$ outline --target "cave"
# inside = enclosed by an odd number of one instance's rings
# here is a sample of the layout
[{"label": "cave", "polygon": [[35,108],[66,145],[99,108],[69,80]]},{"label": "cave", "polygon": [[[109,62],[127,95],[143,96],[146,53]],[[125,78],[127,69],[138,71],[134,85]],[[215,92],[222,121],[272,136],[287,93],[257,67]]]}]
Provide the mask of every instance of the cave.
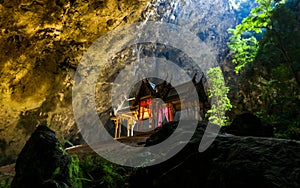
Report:
[{"label": "cave", "polygon": [[223,187],[300,187],[300,114],[300,61],[299,53],[300,35],[299,0],[100,0],[36,0],[32,1],[0,0],[0,174],[0,187],[150,187]]}]

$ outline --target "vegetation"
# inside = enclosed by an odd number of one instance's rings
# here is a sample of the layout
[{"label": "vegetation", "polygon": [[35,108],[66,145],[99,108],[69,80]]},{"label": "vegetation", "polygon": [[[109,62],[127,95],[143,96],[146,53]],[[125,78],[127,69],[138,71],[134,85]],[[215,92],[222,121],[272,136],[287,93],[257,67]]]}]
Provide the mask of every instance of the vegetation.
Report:
[{"label": "vegetation", "polygon": [[[128,180],[131,174],[135,172],[135,169],[123,167],[108,161],[104,159],[96,154],[91,155],[78,157],[80,156],[74,154],[69,158],[71,159],[68,170],[68,174],[70,178],[71,182],[65,182],[60,179],[60,174],[64,173],[59,167],[55,169],[50,180],[47,181],[55,184],[55,187],[60,188],[70,188],[69,184],[73,188],[91,188],[95,187],[100,188],[116,188],[129,187]],[[9,188],[13,179],[13,176],[4,175],[0,174],[0,188]],[[57,147],[66,155],[68,155],[67,151],[63,148],[61,144],[58,144]]]},{"label": "vegetation", "polygon": [[226,110],[230,110],[232,107],[230,103],[230,101],[227,95],[229,91],[229,87],[225,87],[224,79],[220,67],[214,67],[216,68],[211,68],[207,73],[207,77],[209,80],[210,87],[209,92],[209,98],[212,99],[213,103],[212,102],[211,108],[207,113],[209,117],[209,121],[214,124],[216,124],[222,126],[226,125],[228,119],[225,114]]},{"label": "vegetation", "polygon": [[264,31],[272,29],[272,25],[271,20],[273,8],[274,6],[278,6],[279,2],[273,2],[273,0],[257,0],[258,6],[252,9],[249,16],[243,19],[241,24],[237,25],[235,29],[229,29],[229,33],[232,34],[229,41],[228,45],[231,51],[234,55],[233,63],[237,64],[235,69],[238,73],[248,62],[253,62],[257,55],[261,41],[261,35]]},{"label": "vegetation", "polygon": [[[68,173],[71,180],[72,186],[74,188],[86,188],[84,187],[90,188],[95,187],[114,188],[118,188],[125,187],[127,178],[129,173],[134,171],[131,169],[126,169],[123,167],[108,161],[97,155],[91,155],[80,158],[78,155],[73,154],[71,157],[71,161],[69,165],[69,171]],[[61,172],[59,168],[54,171],[53,178],[55,180],[55,176]],[[68,154],[66,150],[59,143],[58,147],[62,150],[64,154]],[[68,141],[64,139],[64,143],[67,143]],[[58,185],[57,187],[62,187]]]},{"label": "vegetation", "polygon": [[13,179],[13,177],[0,177],[0,188],[9,188]]},{"label": "vegetation", "polygon": [[[72,188],[86,188],[84,187],[90,188],[94,187],[115,188],[120,188],[126,186],[126,177],[128,177],[128,173],[133,172],[132,169],[126,169],[123,167],[108,161],[97,155],[92,155],[79,157],[78,155],[73,154],[70,158],[71,160],[69,166],[69,171],[68,173],[71,180]],[[60,170],[58,167],[53,174],[53,179],[57,187],[68,187],[55,182],[55,177],[60,174]],[[68,155],[68,153],[61,144],[58,144],[59,149],[66,155]],[[73,144],[63,138],[64,143]]]},{"label": "vegetation", "polygon": [[94,187],[117,188],[125,186],[125,170],[124,168],[110,162],[109,162],[98,156],[88,156],[80,160],[76,154],[71,157],[71,163],[69,167],[69,174],[72,181],[73,188]]},{"label": "vegetation", "polygon": [[243,20],[241,24],[237,25],[235,29],[230,29],[231,38],[228,44],[233,57],[233,61],[236,65],[235,71],[242,74],[243,83],[241,88],[246,94],[247,101],[254,101],[252,106],[247,106],[248,110],[255,112],[261,117],[274,125],[277,137],[300,139],[300,117],[297,112],[300,108],[300,31],[299,7],[300,1],[296,0],[285,1],[281,0],[257,0],[258,6],[253,9],[248,17]]},{"label": "vegetation", "polygon": [[88,182],[92,180],[86,178],[83,176],[83,172],[80,166],[80,161],[77,155],[72,155],[71,158],[71,162],[69,166],[69,175],[70,177],[74,188],[82,188],[84,183],[84,182]]}]

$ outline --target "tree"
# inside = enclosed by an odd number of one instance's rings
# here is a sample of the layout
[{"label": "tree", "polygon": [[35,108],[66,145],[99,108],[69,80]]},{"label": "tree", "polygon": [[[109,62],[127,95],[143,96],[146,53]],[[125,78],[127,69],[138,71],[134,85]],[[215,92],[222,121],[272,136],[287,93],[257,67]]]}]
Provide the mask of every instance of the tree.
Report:
[{"label": "tree", "polygon": [[274,125],[278,134],[285,135],[280,137],[300,139],[300,116],[298,113],[300,106],[300,20],[299,16],[300,10],[300,0],[257,0],[258,6],[251,10],[250,15],[243,20],[241,24],[237,25],[236,28],[228,30],[232,35],[228,44],[233,57],[233,61],[236,65],[236,72],[243,70],[242,77],[244,80],[240,89],[245,91],[247,99],[242,101],[252,102],[256,109],[246,109],[256,113],[261,117]]},{"label": "tree", "polygon": [[299,27],[300,27],[296,12],[287,7],[284,0],[257,0],[258,6],[252,9],[249,16],[244,19],[241,24],[237,25],[235,29],[229,29],[229,33],[231,34],[230,41],[228,45],[233,56],[233,61],[236,65],[235,71],[238,72],[249,63],[253,62],[258,58],[262,59],[259,61],[267,61],[271,60],[275,61],[279,61],[286,64],[289,68],[294,77],[299,88],[300,86],[300,80],[299,69],[300,71],[299,58],[300,46],[299,42],[300,32]]},{"label": "tree", "polygon": [[235,29],[229,29],[228,31],[231,35],[228,45],[232,54],[234,55],[233,63],[237,64],[236,65],[235,71],[238,72],[249,62],[253,62],[256,56],[259,49],[259,42],[258,38],[263,31],[267,29],[271,29],[271,17],[273,8],[273,0],[255,0],[259,5],[251,10],[249,17],[244,18],[241,24],[237,25]]},{"label": "tree", "polygon": [[227,96],[229,89],[226,85],[225,87],[224,79],[222,75],[222,72],[219,66],[218,67],[212,68],[207,71],[207,76],[209,83],[209,88],[210,86],[209,93],[209,98],[213,100],[213,102],[211,106],[211,109],[207,112],[209,116],[209,121],[214,124],[221,126],[223,126],[227,124],[227,119],[228,119],[225,114],[226,111],[231,109],[232,107],[229,99]]}]

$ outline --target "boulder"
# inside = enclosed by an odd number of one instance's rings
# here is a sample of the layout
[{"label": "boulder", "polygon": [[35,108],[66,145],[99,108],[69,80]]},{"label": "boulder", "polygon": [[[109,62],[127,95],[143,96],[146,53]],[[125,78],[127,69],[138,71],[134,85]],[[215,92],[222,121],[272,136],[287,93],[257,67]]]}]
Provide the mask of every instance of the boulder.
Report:
[{"label": "boulder", "polygon": [[248,136],[267,137],[272,137],[274,136],[273,131],[273,127],[270,125],[262,121],[261,119],[254,115],[250,113],[247,112],[236,116],[232,123],[231,123],[229,127],[225,127],[225,132],[238,136]]},{"label": "boulder", "polygon": [[[201,124],[197,129],[191,141],[178,153],[170,159],[158,165],[138,169],[136,173],[132,178],[130,182],[132,187],[185,187],[194,188],[198,187],[211,188],[217,187],[222,188],[242,187],[246,188],[254,187],[259,188],[300,187],[300,142],[296,141],[271,138],[252,137],[246,136],[242,137],[225,134],[219,134],[209,148],[202,153],[198,152],[199,144],[203,134],[203,127]],[[169,147],[177,148],[175,144]],[[167,134],[156,134],[158,136]],[[159,138],[154,140],[160,140]]]},{"label": "boulder", "polygon": [[41,188],[56,187],[71,187],[71,182],[69,176],[69,171],[68,167],[70,163],[70,159],[63,150],[61,146],[56,137],[55,132],[51,130],[45,125],[39,125],[36,129],[27,142],[19,155],[17,160],[15,169],[16,173],[11,186],[13,188],[22,188],[37,187]]},{"label": "boulder", "polygon": [[167,138],[173,133],[176,128],[178,124],[178,122],[171,122],[169,123],[163,124],[163,126],[155,129],[154,130],[153,134],[149,137],[146,141],[145,147],[153,145],[155,145],[161,142]]},{"label": "boulder", "polygon": [[155,187],[164,187],[168,186],[173,187],[200,187],[213,188],[217,187],[222,188],[239,187],[248,188],[255,187],[259,188],[300,187],[300,143],[294,141],[270,139],[250,137],[229,137],[219,136],[208,150],[203,153],[194,152],[186,153],[186,157],[178,165],[163,172],[158,178],[153,181]]}]

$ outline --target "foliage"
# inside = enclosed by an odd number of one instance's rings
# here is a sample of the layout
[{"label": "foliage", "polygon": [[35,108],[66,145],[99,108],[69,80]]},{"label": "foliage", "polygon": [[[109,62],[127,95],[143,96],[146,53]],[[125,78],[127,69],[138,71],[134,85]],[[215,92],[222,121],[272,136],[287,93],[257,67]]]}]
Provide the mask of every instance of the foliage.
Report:
[{"label": "foliage", "polygon": [[[126,182],[128,182],[129,175],[136,170],[132,168],[126,168],[110,162],[104,159],[97,155],[92,155],[84,157],[80,157],[76,155],[72,155],[70,161],[68,174],[72,182],[72,188],[93,188],[91,187],[115,188],[130,187]],[[60,175],[62,172],[58,166],[53,173],[51,178],[48,182],[54,183],[56,188],[70,188],[67,184],[58,180]],[[6,188],[10,187],[13,177],[0,177],[0,188]],[[56,146],[62,150],[65,155],[68,152],[60,145]]]},{"label": "foliage", "polygon": [[128,177],[128,175],[132,172],[131,168],[126,169],[123,167],[110,162],[104,159],[99,156],[97,156],[91,155],[93,156],[88,156],[81,160],[80,162],[80,166],[83,171],[83,176],[91,180],[89,182],[85,182],[83,187],[96,187],[115,188],[128,187],[128,184],[126,187],[126,181]]},{"label": "foliage", "polygon": [[[105,160],[98,156],[89,156],[80,159],[77,155],[71,155],[71,161],[69,167],[69,176],[71,179],[73,188],[96,187],[114,188],[125,187],[125,174],[127,173],[123,167],[117,165]],[[59,173],[59,169],[57,169],[55,173]]]},{"label": "foliage", "polygon": [[118,187],[119,182],[121,182],[125,183],[124,180],[124,179],[121,175],[114,171],[113,167],[114,166],[110,165],[105,164],[104,166],[103,164],[103,170],[105,174],[105,177],[104,175],[103,180],[108,186],[110,188]]},{"label": "foliage", "polygon": [[287,1],[281,0],[257,0],[258,6],[251,11],[250,15],[243,20],[241,24],[237,25],[235,29],[230,29],[231,37],[228,45],[233,56],[233,61],[236,65],[236,72],[243,70],[244,79],[242,84],[242,88],[244,95],[244,101],[254,101],[255,107],[249,110],[257,113],[263,119],[274,125],[275,129],[275,133],[278,137],[287,138],[300,139],[300,127],[299,123],[300,117],[294,112],[298,112],[300,107],[299,101],[300,97],[300,20],[298,16],[300,11],[299,7],[300,3],[299,0],[291,0]]},{"label": "foliage", "polygon": [[0,188],[9,188],[13,179],[13,177],[0,177]]},{"label": "foliage", "polygon": [[299,22],[297,19],[297,14],[285,5],[284,1],[276,0],[257,0],[258,6],[252,9],[250,15],[243,20],[241,24],[237,25],[235,29],[229,29],[228,31],[231,35],[228,45],[232,54],[234,55],[233,61],[236,65],[236,72],[238,72],[248,63],[253,63],[256,59],[259,61],[280,61],[281,63],[285,63],[293,74],[300,87],[300,79],[297,72],[300,68],[298,60],[300,46],[298,40],[300,36],[299,26]]},{"label": "foliage", "polygon": [[82,188],[83,186],[83,182],[86,181],[90,181],[89,179],[85,178],[84,178],[82,169],[80,167],[79,163],[80,161],[77,155],[73,155],[72,157],[71,155],[71,162],[69,166],[69,175],[72,181],[73,187],[76,188]]},{"label": "foliage", "polygon": [[253,62],[258,53],[259,47],[259,43],[258,39],[261,33],[267,29],[272,29],[271,22],[272,11],[274,5],[273,0],[257,0],[258,6],[252,9],[249,16],[244,19],[241,24],[237,25],[235,29],[230,29],[227,31],[231,34],[230,41],[228,44],[232,54],[234,54],[233,62],[237,65],[235,71],[238,72],[249,62]]},{"label": "foliage", "polygon": [[209,98],[213,100],[213,102],[211,108],[208,112],[209,116],[209,121],[212,123],[222,126],[226,125],[228,119],[225,114],[226,110],[230,110],[232,107],[230,103],[230,101],[227,95],[229,91],[229,88],[225,86],[225,85],[221,69],[219,67],[215,67],[208,70],[207,75],[210,85],[209,94]]},{"label": "foliage", "polygon": [[234,59],[231,61],[236,64],[235,70],[237,74],[248,62],[252,62],[255,58],[258,51],[258,43],[257,39],[253,36],[247,37],[248,38],[242,37],[242,34],[235,33],[235,32],[232,28],[231,30],[230,28],[229,33],[233,35],[230,38],[231,43],[228,43],[228,45],[231,51],[234,55]]}]

